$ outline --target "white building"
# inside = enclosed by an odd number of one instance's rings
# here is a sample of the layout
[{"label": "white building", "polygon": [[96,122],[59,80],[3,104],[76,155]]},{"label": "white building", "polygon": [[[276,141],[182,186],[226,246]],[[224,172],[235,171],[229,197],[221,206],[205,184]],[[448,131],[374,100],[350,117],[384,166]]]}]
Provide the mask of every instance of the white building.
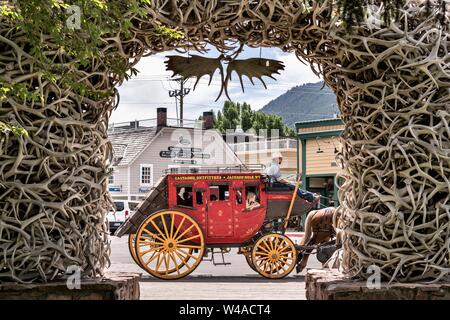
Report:
[{"label": "white building", "polygon": [[[194,168],[204,167],[242,165],[241,161],[223,139],[221,134],[213,128],[213,113],[205,112],[203,116],[204,121],[192,121],[184,120],[182,124],[176,123],[176,119],[167,119],[167,108],[157,108],[157,118],[153,119],[112,125],[109,129],[109,138],[113,146],[113,171],[109,181],[109,189],[114,199],[122,199],[135,200],[142,199],[145,195],[168,169],[174,171],[178,168]],[[172,121],[173,127],[167,124]]]}]

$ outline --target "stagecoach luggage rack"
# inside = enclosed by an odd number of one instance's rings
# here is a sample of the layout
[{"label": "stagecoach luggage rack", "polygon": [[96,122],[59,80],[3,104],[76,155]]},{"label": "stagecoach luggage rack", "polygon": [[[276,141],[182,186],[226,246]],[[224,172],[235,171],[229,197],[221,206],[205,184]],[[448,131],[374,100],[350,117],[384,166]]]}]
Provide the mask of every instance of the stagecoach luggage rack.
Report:
[{"label": "stagecoach luggage rack", "polygon": [[194,167],[196,168],[188,167],[171,168],[169,169],[163,170],[163,174],[180,174],[199,173],[203,174],[212,173],[263,173],[266,167],[265,165],[259,164],[252,164],[248,165],[243,165],[215,167]]}]

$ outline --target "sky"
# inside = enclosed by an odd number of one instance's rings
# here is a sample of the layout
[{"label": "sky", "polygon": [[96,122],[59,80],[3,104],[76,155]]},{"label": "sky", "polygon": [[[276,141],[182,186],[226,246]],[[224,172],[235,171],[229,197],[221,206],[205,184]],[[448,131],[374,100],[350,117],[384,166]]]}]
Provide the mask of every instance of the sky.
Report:
[{"label": "sky", "polygon": [[[156,107],[167,107],[169,118],[177,118],[177,111],[175,105],[175,98],[169,97],[169,90],[178,89],[180,85],[170,79],[172,72],[166,71],[164,62],[167,55],[188,55],[172,51],[143,58],[136,66],[140,73],[119,87],[120,103],[118,107],[112,114],[110,123],[115,123],[147,119],[152,119],[156,117]],[[285,53],[276,48],[268,48],[258,49],[245,47],[244,51],[239,55],[238,59],[243,59],[260,57],[283,61],[286,69],[279,75],[275,75],[276,81],[266,77],[263,78],[267,85],[267,91],[259,80],[255,80],[255,87],[248,80],[244,81],[245,93],[242,93],[239,80],[236,74],[233,75],[229,90],[231,99],[236,102],[246,102],[250,104],[253,110],[257,110],[295,86],[311,82],[317,82],[321,80],[311,70],[310,66],[304,64],[292,53]],[[204,112],[212,109],[216,112],[221,109],[227,99],[224,94],[216,103],[215,101],[221,88],[219,71],[214,76],[211,86],[207,86],[210,77],[206,76],[200,80],[195,91],[191,91],[185,98],[184,119],[196,119]],[[217,50],[212,47],[208,47],[209,51],[205,56],[214,58],[220,55]],[[193,88],[196,79],[188,80],[186,87]],[[193,54],[199,55],[199,53],[191,52]]]}]

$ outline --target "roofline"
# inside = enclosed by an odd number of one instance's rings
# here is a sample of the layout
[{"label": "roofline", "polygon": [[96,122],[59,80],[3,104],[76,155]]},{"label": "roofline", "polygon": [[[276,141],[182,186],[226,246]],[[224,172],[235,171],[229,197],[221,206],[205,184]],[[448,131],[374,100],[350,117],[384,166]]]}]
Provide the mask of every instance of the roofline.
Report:
[{"label": "roofline", "polygon": [[322,119],[306,121],[297,122],[296,121],[295,126],[297,130],[301,128],[308,128],[325,126],[334,125],[340,125],[344,124],[341,118],[330,118],[328,119]]},{"label": "roofline", "polygon": [[301,140],[305,140],[318,138],[331,137],[337,137],[341,135],[343,131],[342,129],[340,130],[332,130],[322,131],[303,133],[298,133],[298,139]]},{"label": "roofline", "polygon": [[131,166],[153,142],[161,133],[166,127],[163,127],[159,130],[158,130],[154,136],[141,151],[137,153],[132,161],[129,162],[128,165],[124,165],[127,166]]},{"label": "roofline", "polygon": [[[244,163],[240,158],[233,150],[229,144],[224,141],[221,134],[218,130],[214,128],[208,129],[209,130],[195,128],[177,127],[165,126],[167,127],[162,127],[155,135],[139,153],[138,152],[132,161],[131,161],[126,165],[122,165],[122,167],[126,167],[131,166],[154,141],[164,130],[168,128],[171,129],[176,129],[197,130],[201,130],[202,132],[207,131],[215,131],[221,138],[224,144],[230,153],[238,160],[240,164],[244,164]],[[120,164],[116,166],[116,167],[120,167]]]}]

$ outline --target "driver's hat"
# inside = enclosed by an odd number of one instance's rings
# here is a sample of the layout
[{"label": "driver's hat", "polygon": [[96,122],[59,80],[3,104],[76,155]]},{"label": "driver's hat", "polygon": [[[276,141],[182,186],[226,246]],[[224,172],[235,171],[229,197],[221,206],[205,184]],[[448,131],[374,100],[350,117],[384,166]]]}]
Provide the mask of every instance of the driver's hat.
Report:
[{"label": "driver's hat", "polygon": [[274,152],[272,155],[272,159],[284,158],[283,157],[283,155],[279,152]]}]

